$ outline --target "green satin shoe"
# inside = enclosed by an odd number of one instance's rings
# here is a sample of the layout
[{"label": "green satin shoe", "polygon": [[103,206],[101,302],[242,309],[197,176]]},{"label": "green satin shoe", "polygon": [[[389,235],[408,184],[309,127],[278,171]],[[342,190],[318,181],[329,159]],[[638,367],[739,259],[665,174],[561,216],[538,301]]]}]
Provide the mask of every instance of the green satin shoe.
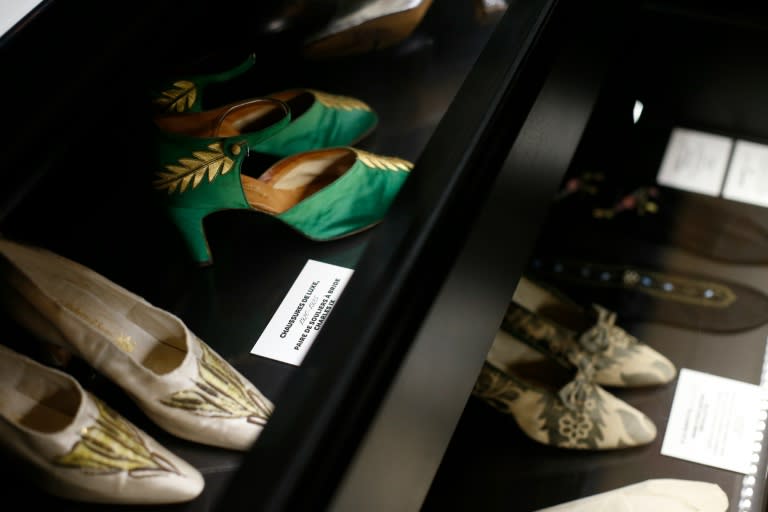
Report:
[{"label": "green satin shoe", "polygon": [[283,158],[268,155],[263,149],[276,133],[280,134],[291,121],[290,111],[283,102],[266,97],[240,103],[196,116],[156,118],[156,162],[154,188],[186,242],[194,260],[201,265],[212,264],[212,256],[204,233],[203,220],[208,214],[227,209],[247,209],[273,216],[308,238],[319,241],[331,240],[351,235],[371,227],[381,220],[412,168],[412,163],[400,158],[376,155],[359,149],[343,146],[302,152]]},{"label": "green satin shoe", "polygon": [[[279,156],[288,156],[295,153],[327,147],[354,145],[372,132],[378,124],[378,116],[370,106],[361,100],[346,96],[337,95],[306,88],[297,88],[274,93],[266,96],[284,102],[290,107],[292,120],[282,131],[260,146],[259,151]],[[162,83],[152,94],[155,110],[159,116],[180,115],[205,112],[203,98],[205,88],[212,84],[229,81],[245,73],[255,65],[255,55],[250,55],[247,60],[235,67],[220,73],[204,74]]]}]

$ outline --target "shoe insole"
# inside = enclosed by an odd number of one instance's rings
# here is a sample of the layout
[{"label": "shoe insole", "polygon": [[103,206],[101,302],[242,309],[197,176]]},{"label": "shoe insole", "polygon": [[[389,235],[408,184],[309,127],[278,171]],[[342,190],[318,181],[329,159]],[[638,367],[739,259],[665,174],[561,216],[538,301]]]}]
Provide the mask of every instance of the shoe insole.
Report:
[{"label": "shoe insole", "polygon": [[49,433],[61,431],[72,423],[76,411],[62,411],[60,404],[68,393],[63,389],[39,400],[14,390],[10,392],[13,396],[10,405],[10,412],[19,424],[27,428],[38,432]]},{"label": "shoe insole", "polygon": [[285,108],[275,101],[263,100],[244,102],[234,107],[226,106],[198,113],[187,113],[163,115],[155,119],[157,126],[167,132],[182,134],[197,137],[230,137],[252,132],[257,132],[272,126],[286,116]]},{"label": "shoe insole", "polygon": [[345,149],[330,149],[301,153],[281,160],[272,166],[257,179],[241,174],[242,187],[247,201],[255,209],[275,214],[284,212],[318,191],[328,186],[347,171],[355,163],[355,154]]},{"label": "shoe insole", "polygon": [[17,359],[0,355],[0,408],[3,417],[34,431],[48,433],[60,431],[72,423],[80,404],[80,394],[73,384],[59,374],[41,375],[37,368]]}]

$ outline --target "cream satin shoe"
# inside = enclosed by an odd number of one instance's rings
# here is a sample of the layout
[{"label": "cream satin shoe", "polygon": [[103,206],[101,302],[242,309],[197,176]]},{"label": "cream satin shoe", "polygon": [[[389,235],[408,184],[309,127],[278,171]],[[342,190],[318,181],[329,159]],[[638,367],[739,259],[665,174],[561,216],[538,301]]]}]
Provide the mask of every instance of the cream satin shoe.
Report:
[{"label": "cream satin shoe", "polygon": [[729,503],[728,497],[718,484],[703,481],[661,478],[647,480],[608,491],[538,510],[534,512],[698,512],[727,512]]},{"label": "cream satin shoe", "polygon": [[594,382],[594,367],[587,356],[572,356],[577,363],[570,370],[500,330],[473,389],[473,395],[501,412],[512,416],[526,435],[539,443],[560,448],[579,450],[610,450],[645,445],[653,441],[658,433],[655,425],[646,415],[610,393]]},{"label": "cream satin shoe", "polygon": [[664,385],[673,380],[677,373],[676,367],[669,359],[616,324],[616,314],[597,304],[593,304],[591,310],[583,308],[562,295],[522,276],[502,323],[502,329],[534,348],[553,355],[566,366],[572,364],[567,354],[579,354],[588,356],[595,365],[595,382],[603,386],[622,387],[639,387]]},{"label": "cream satin shoe", "polygon": [[86,267],[44,249],[21,244],[0,238],[0,296],[6,308],[17,321],[45,341],[59,345],[79,356],[99,372],[119,385],[156,424],[178,437],[205,444],[237,450],[247,450],[260,434],[273,409],[273,405],[257,388],[190,331],[178,317],[151,304]]},{"label": "cream satin shoe", "polygon": [[152,438],[82,388],[73,377],[44,365],[0,345],[0,444],[20,471],[24,471],[35,484],[50,494],[77,501],[118,504],[163,504],[189,501],[198,496],[204,488],[204,479],[196,469],[160,445]]}]

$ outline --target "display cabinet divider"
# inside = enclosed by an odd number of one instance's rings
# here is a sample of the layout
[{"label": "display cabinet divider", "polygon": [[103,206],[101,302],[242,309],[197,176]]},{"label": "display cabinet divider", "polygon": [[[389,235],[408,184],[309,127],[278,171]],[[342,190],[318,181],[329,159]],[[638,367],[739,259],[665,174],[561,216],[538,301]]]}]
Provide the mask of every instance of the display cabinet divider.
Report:
[{"label": "display cabinet divider", "polygon": [[538,228],[587,123],[611,49],[605,38],[618,38],[617,24],[599,23],[597,14],[621,16],[626,9],[603,2],[575,3],[541,0],[511,5],[418,160],[411,176],[365,251],[345,292],[317,340],[323,350],[312,350],[288,386],[260,440],[249,453],[223,499],[222,510],[418,510],[433,477],[536,238]]}]

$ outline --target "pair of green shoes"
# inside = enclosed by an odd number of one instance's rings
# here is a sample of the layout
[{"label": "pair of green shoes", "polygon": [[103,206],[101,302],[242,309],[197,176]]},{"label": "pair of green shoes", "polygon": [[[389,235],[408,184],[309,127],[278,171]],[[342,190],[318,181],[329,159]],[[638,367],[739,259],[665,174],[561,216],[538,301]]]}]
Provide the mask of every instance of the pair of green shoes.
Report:
[{"label": "pair of green shoes", "polygon": [[154,93],[153,103],[161,112],[154,118],[156,159],[154,186],[171,219],[182,235],[196,264],[207,265],[213,262],[202,220],[213,212],[230,209],[247,209],[271,215],[310,239],[321,241],[341,238],[370,228],[381,220],[413,167],[411,162],[395,157],[376,155],[351,146],[376,129],[378,116],[369,105],[355,98],[330,94],[310,89],[293,89],[203,110],[203,92],[208,85],[227,81],[245,72],[256,63],[253,55],[246,62],[222,73],[202,75],[170,82]]}]

